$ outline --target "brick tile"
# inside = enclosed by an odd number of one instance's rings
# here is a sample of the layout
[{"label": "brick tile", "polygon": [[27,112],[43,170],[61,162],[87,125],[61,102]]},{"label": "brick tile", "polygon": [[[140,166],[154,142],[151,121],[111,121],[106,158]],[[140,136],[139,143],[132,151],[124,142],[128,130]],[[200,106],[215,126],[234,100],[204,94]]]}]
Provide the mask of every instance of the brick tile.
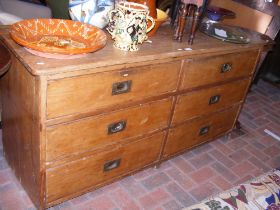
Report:
[{"label": "brick tile", "polygon": [[222,143],[220,142],[222,141],[215,141],[214,144],[215,142],[216,150],[217,150],[221,152],[226,155],[227,155],[233,152],[232,150]]},{"label": "brick tile", "polygon": [[266,116],[262,116],[260,117],[259,117],[255,119],[254,118],[254,122],[257,126],[261,126],[269,124],[271,121],[270,122],[271,118],[270,117],[270,121],[269,118],[268,120]]},{"label": "brick tile", "polygon": [[159,202],[157,203],[162,203],[167,201],[169,199],[169,195],[165,190],[164,188],[159,188],[154,191],[150,193],[150,196],[153,200]]},{"label": "brick tile", "polygon": [[140,203],[142,208],[140,209],[152,209],[157,206],[162,205],[167,202],[170,198],[170,195],[166,192],[164,188],[159,188],[147,194],[142,197],[139,198],[139,203]]},{"label": "brick tile", "polygon": [[197,183],[201,183],[216,175],[216,172],[210,168],[209,167],[205,167],[203,168],[202,168],[192,173],[191,174],[191,178]]},{"label": "brick tile", "polygon": [[172,165],[170,161],[166,161],[162,162],[159,166],[159,169],[162,170],[167,170],[173,167],[172,166]]},{"label": "brick tile", "polygon": [[35,207],[31,200],[28,196],[26,192],[24,191],[19,192],[21,193],[17,193],[20,194],[21,200],[23,201],[24,205],[26,208],[31,208],[29,209],[34,208],[35,208],[35,210],[37,209]]},{"label": "brick tile", "polygon": [[269,147],[264,150],[264,153],[270,156],[277,156],[280,152],[279,148],[274,146],[275,145],[273,145]]},{"label": "brick tile", "polygon": [[241,149],[239,150],[238,150],[230,154],[229,157],[233,160],[238,163],[242,161],[242,160],[246,160],[248,157],[248,156],[247,152],[242,149]]},{"label": "brick tile", "polygon": [[156,208],[152,210],[164,210],[164,208],[162,207],[156,207]]},{"label": "brick tile", "polygon": [[225,155],[219,151],[215,149],[214,151],[213,149],[210,153],[210,155],[220,162],[225,166],[227,167],[231,167],[235,165],[236,163],[230,159]]},{"label": "brick tile", "polygon": [[12,173],[8,170],[0,170],[0,186],[11,182],[12,180],[10,178],[10,173]]},{"label": "brick tile", "polygon": [[280,156],[275,156],[277,157],[273,157],[268,163],[272,168],[279,168],[280,166]]},{"label": "brick tile", "polygon": [[250,172],[255,170],[257,169],[254,165],[247,161],[242,161],[244,162],[241,162],[232,168],[232,171],[237,175],[240,177],[244,177],[246,175],[250,174]]},{"label": "brick tile", "polygon": [[190,172],[194,171],[194,167],[190,164],[189,163],[189,162],[185,160],[179,156],[180,157],[173,158],[171,161],[171,163],[177,167],[179,169],[186,174],[190,173]]},{"label": "brick tile", "polygon": [[219,176],[221,175],[217,176],[211,179],[211,182],[221,189],[222,190],[227,190],[231,188],[232,186],[232,184],[230,183],[221,176]]},{"label": "brick tile", "polygon": [[257,158],[262,161],[267,161],[269,158],[269,156],[265,154],[262,150],[257,149],[251,145],[246,145],[244,149],[246,151],[253,155]]},{"label": "brick tile", "polygon": [[186,160],[187,160],[195,156],[193,152],[191,151],[186,151],[186,152],[182,154],[182,157]]},{"label": "brick tile", "polygon": [[265,146],[257,141],[255,140],[254,140],[251,145],[255,147],[256,149],[261,150],[265,148]]},{"label": "brick tile", "polygon": [[234,183],[235,186],[249,181],[250,180],[254,178],[252,175],[247,175],[241,178],[235,182]]},{"label": "brick tile", "polygon": [[145,170],[143,171],[141,171],[131,176],[136,180],[141,180],[146,178],[150,176]]},{"label": "brick tile", "polygon": [[99,188],[97,189],[87,193],[86,194],[89,198],[90,199],[94,198],[101,195],[105,194],[105,192],[101,189],[103,188]]},{"label": "brick tile", "polygon": [[241,148],[246,145],[248,144],[243,140],[241,139],[234,139],[226,144],[231,150],[235,151]]},{"label": "brick tile", "polygon": [[89,201],[89,196],[86,194],[72,199],[69,201],[74,205],[78,205],[86,202]]},{"label": "brick tile", "polygon": [[196,203],[196,199],[195,201],[188,193],[184,191],[181,187],[174,183],[173,183],[166,185],[166,190],[171,194],[180,205],[185,206],[189,206],[195,203]]},{"label": "brick tile", "polygon": [[26,208],[28,208],[28,206],[25,206],[25,202],[23,201],[21,196],[19,196],[19,193],[18,188],[15,183],[10,183],[0,187],[0,205],[1,209],[11,209],[22,210]]},{"label": "brick tile", "polygon": [[130,176],[131,177],[127,177],[121,180],[120,181],[120,182],[123,187],[129,194],[135,198],[137,198],[143,195],[144,193],[145,195],[145,191],[146,191],[141,184],[137,182]]},{"label": "brick tile", "polygon": [[154,208],[156,206],[156,202],[148,195],[146,195],[144,196],[140,198],[139,197],[139,202],[141,205],[141,209],[149,210],[150,209]]},{"label": "brick tile", "polygon": [[201,154],[195,157],[190,159],[189,161],[192,165],[193,166],[198,169],[204,167],[202,166],[206,166],[213,162],[214,160],[211,156],[206,153],[202,154]]},{"label": "brick tile", "polygon": [[159,173],[150,177],[149,177],[146,179],[140,182],[145,186],[146,189],[151,190],[160,186],[164,184],[167,184],[170,180],[170,179],[166,174],[161,172],[162,173]]},{"label": "brick tile", "polygon": [[211,183],[207,183],[209,182],[205,183],[204,184],[197,187],[190,191],[190,194],[198,201],[200,201],[210,196],[211,195],[218,193],[220,191],[216,186]]},{"label": "brick tile", "polygon": [[263,146],[264,144],[266,148],[271,146],[275,144],[276,140],[274,139],[270,136],[266,135],[267,136],[261,136],[261,137],[257,139],[259,143],[263,144]]},{"label": "brick tile", "polygon": [[5,159],[1,159],[3,160],[0,160],[0,170],[8,169],[8,165]]},{"label": "brick tile", "polygon": [[223,165],[220,163],[216,162],[211,165],[211,166],[220,176],[224,177],[227,181],[232,182],[238,179],[238,178],[231,170],[227,168]]},{"label": "brick tile", "polygon": [[262,169],[263,171],[267,171],[271,168],[269,167],[262,161],[261,161],[255,157],[252,157],[248,159],[249,162],[253,164],[256,168]]},{"label": "brick tile", "polygon": [[207,152],[208,152],[212,149],[213,149],[212,145],[207,143],[205,144],[203,144],[199,146],[194,148],[192,151],[194,154],[201,154]]},{"label": "brick tile", "polygon": [[182,208],[183,207],[174,200],[172,200],[168,202],[163,205],[163,208],[166,210],[181,210]]},{"label": "brick tile", "polygon": [[81,204],[77,206],[77,209],[86,209],[103,210],[110,210],[117,207],[115,205],[112,201],[108,196],[104,195],[103,195],[101,196],[100,196],[93,198],[89,201],[85,203]]},{"label": "brick tile", "polygon": [[133,209],[140,209],[140,208],[136,203],[134,200],[132,195],[127,193],[124,189],[120,188],[112,192],[110,192],[110,194],[111,200],[115,202],[117,206],[121,208],[122,209],[128,209],[126,210]]},{"label": "brick tile", "polygon": [[167,171],[166,172],[169,177],[170,177],[179,185],[184,189],[188,189],[192,187],[194,184],[194,182],[187,176],[186,176],[183,174],[177,169],[171,168],[173,169],[171,169]]},{"label": "brick tile", "polygon": [[120,183],[118,182],[114,182],[108,185],[104,185],[106,186],[102,187],[102,189],[105,193],[106,190],[108,192],[113,191],[119,188],[120,187]]}]

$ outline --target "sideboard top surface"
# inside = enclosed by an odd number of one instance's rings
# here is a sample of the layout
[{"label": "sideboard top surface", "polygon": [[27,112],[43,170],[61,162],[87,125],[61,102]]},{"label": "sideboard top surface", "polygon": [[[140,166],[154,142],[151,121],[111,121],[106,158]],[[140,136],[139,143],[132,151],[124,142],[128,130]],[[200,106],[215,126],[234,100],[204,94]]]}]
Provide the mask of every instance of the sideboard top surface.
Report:
[{"label": "sideboard top surface", "polygon": [[[140,50],[136,52],[127,52],[116,49],[113,46],[113,42],[110,35],[107,33],[107,43],[104,48],[96,52],[88,54],[81,58],[75,59],[55,59],[45,58],[33,55],[30,53],[23,47],[14,42],[9,35],[9,28],[0,28],[0,37],[10,49],[24,64],[30,73],[34,75],[50,75],[89,70],[93,73],[103,71],[101,67],[107,67],[107,71],[113,70],[108,67],[112,66],[122,68],[133,66],[137,63],[140,65],[144,62],[153,62],[171,59],[192,57],[196,55],[206,55],[210,53],[214,53],[231,52],[261,47],[271,42],[262,38],[261,34],[253,32],[250,32],[249,37],[252,41],[248,44],[235,44],[224,42],[208,36],[198,31],[196,34],[193,45],[188,45],[187,41],[188,35],[184,35],[183,42],[179,43],[172,40],[172,31],[168,25],[160,28],[156,35],[153,37],[149,38],[150,42],[146,42],[140,46]],[[191,50],[184,50],[184,48],[191,48]]]}]

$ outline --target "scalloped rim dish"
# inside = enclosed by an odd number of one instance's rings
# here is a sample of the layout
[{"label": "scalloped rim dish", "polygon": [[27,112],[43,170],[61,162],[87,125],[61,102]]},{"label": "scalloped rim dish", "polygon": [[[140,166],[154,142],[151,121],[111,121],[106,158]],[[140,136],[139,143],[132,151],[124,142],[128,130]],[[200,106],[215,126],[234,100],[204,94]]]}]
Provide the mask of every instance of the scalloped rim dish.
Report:
[{"label": "scalloped rim dish", "polygon": [[51,53],[68,54],[77,54],[93,52],[98,50],[102,48],[106,45],[107,37],[105,33],[100,29],[92,25],[70,20],[54,19],[30,19],[17,22],[11,26],[10,34],[13,40],[19,44],[25,47],[35,50],[43,52]]}]

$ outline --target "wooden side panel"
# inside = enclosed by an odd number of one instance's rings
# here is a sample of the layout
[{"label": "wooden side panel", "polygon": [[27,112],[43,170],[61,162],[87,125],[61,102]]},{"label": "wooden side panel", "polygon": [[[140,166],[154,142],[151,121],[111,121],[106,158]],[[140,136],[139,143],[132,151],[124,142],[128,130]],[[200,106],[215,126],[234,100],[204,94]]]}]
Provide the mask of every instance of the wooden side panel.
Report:
[{"label": "wooden side panel", "polygon": [[[257,50],[253,51],[246,51],[241,53],[229,54],[207,57],[203,57],[186,60],[183,67],[184,71],[183,80],[180,89],[188,89],[210,84],[213,83],[222,82],[228,79],[247,76],[253,74],[254,69],[256,61],[258,55],[258,51]],[[232,67],[229,71],[222,72],[222,67],[224,64],[228,64]]]},{"label": "wooden side panel", "polygon": [[[53,160],[85,151],[95,149],[99,147],[117,142],[124,139],[141,135],[163,128],[167,128],[168,124],[167,123],[171,113],[171,98],[170,98],[134,107],[95,117],[87,118],[70,123],[54,126],[47,129],[46,161],[51,161]],[[108,133],[108,129],[113,129],[111,125],[121,126],[121,131],[114,133]]]},{"label": "wooden side panel", "polygon": [[35,98],[35,78],[27,72],[18,60],[14,57],[12,57],[12,66],[10,70],[2,79],[3,114],[3,143],[5,156],[8,162],[15,172],[25,190],[36,205],[40,207],[40,188],[41,184],[40,165],[40,141],[38,138],[34,138],[35,132],[39,132],[39,130],[34,130],[34,124],[38,124],[35,110],[34,104]]},{"label": "wooden side panel", "polygon": [[247,91],[248,86],[250,83],[250,79],[244,79],[211,88],[191,92],[184,95],[179,96],[178,99],[173,117],[172,124],[176,124],[198,116],[216,111],[227,107],[239,102],[243,101]]},{"label": "wooden side panel", "polygon": [[164,157],[170,156],[204,142],[210,140],[214,138],[218,135],[220,135],[230,130],[233,126],[235,122],[236,115],[238,114],[239,106],[235,106],[235,107],[225,111],[213,114],[212,115],[194,120],[171,129],[169,133],[166,145],[164,151]]},{"label": "wooden side panel", "polygon": [[[175,90],[177,85],[180,67],[181,67],[181,61],[134,68],[128,70],[105,73],[101,73],[84,76],[63,79],[49,82],[48,87],[47,115],[48,119],[76,113],[83,113],[91,110],[103,108],[108,106],[112,106],[116,107],[117,105],[122,104],[135,100],[139,100],[148,97],[170,92]],[[127,92],[120,94],[112,95],[113,84],[115,84],[115,88],[118,87],[117,83],[123,82],[127,81],[131,82]],[[127,83],[124,85],[120,85],[119,90],[127,88]]]},{"label": "wooden side panel", "polygon": [[[79,192],[88,188],[92,188],[96,185],[111,180],[112,178],[120,176],[141,168],[158,160],[163,138],[165,133],[161,132],[141,140],[124,145],[114,146],[110,150],[95,154],[86,158],[81,159],[59,167],[48,170],[46,175],[47,187],[47,202],[52,202],[60,198]],[[105,171],[106,165],[109,170]]]}]

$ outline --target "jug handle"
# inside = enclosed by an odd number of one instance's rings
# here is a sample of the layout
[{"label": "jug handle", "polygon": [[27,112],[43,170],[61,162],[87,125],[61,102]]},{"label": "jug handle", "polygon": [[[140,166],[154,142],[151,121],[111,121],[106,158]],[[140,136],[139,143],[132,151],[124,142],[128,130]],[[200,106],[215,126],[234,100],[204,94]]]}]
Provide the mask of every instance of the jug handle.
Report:
[{"label": "jug handle", "polygon": [[150,16],[145,17],[147,18],[147,21],[151,21],[152,24],[151,25],[148,29],[147,27],[147,32],[146,30],[147,33],[151,31],[154,27],[155,26],[155,22],[154,18],[153,18]]}]

